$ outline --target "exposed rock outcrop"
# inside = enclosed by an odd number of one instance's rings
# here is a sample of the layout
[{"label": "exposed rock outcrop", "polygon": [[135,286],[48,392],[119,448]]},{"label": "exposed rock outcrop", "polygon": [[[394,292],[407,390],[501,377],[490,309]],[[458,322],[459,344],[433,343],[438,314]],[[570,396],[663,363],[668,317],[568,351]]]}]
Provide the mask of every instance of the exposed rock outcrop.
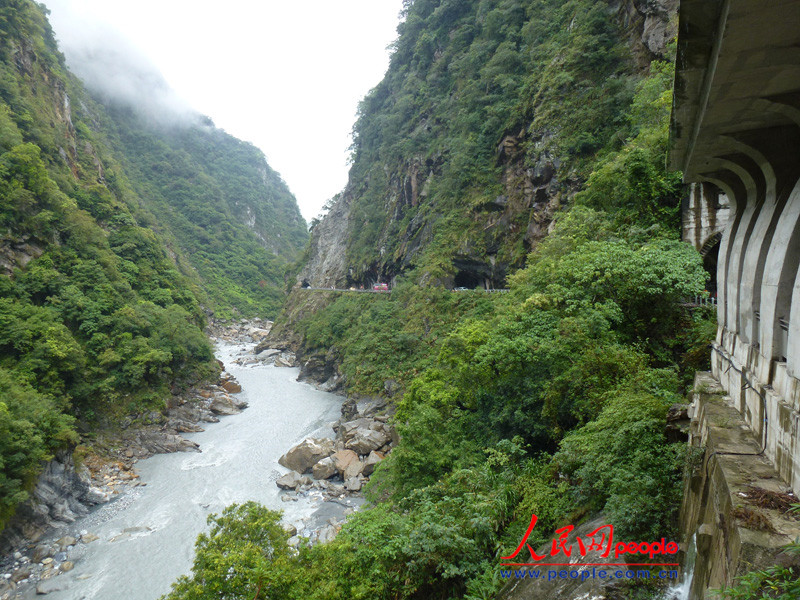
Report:
[{"label": "exposed rock outcrop", "polygon": [[[278,462],[291,471],[276,480],[277,487],[288,491],[281,499],[285,501],[292,501],[312,490],[320,490],[324,498],[341,500],[349,495],[358,495],[376,467],[399,441],[396,431],[389,421],[393,410],[383,399],[361,400],[360,412],[357,401],[351,398],[344,401],[342,408],[342,418],[332,425],[337,439],[307,439],[293,447]],[[313,475],[313,480],[301,474],[308,472]]]},{"label": "exposed rock outcrop", "polygon": [[30,540],[37,540],[49,529],[71,523],[88,512],[88,507],[106,501],[105,495],[92,485],[88,473],[77,471],[71,451],[61,451],[53,460],[46,464],[29,499],[18,507],[15,516],[0,536],[0,554],[6,553],[14,547]]},{"label": "exposed rock outcrop", "polygon": [[347,190],[330,201],[330,209],[323,219],[312,224],[312,234],[308,261],[298,275],[297,280],[299,284],[314,287],[329,287],[345,281],[348,271],[346,256],[347,242],[349,234],[350,214],[350,196],[351,192]]},{"label": "exposed rock outcrop", "polygon": [[677,10],[679,0],[611,0],[610,5],[616,9],[619,17],[629,34],[629,44],[640,67],[645,67],[654,59],[661,59],[665,58],[668,43],[677,36]]}]

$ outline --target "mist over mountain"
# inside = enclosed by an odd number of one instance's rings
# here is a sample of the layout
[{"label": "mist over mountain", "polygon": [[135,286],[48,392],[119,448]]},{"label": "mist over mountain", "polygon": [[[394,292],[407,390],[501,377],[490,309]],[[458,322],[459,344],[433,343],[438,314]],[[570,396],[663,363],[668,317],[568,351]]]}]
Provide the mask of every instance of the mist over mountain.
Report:
[{"label": "mist over mountain", "polygon": [[200,122],[200,115],[171,88],[155,64],[125,36],[108,25],[92,19],[88,14],[77,12],[70,3],[60,0],[50,0],[46,3],[51,11],[50,18],[60,50],[64,53],[69,69],[76,74],[96,97],[106,103],[114,103],[128,106],[150,122],[159,125],[190,125]]},{"label": "mist over mountain", "polygon": [[296,206],[296,200],[280,176],[270,168],[261,150],[216,128],[210,118],[197,112],[171,88],[154,63],[122,34],[63,0],[49,1],[54,32],[70,70],[80,77],[93,98],[106,109],[106,137],[133,176],[132,184],[157,217],[157,226],[175,239],[187,261],[205,282],[218,282],[205,288],[214,306],[246,311],[263,310],[272,315],[281,304],[285,261],[293,262],[306,240],[305,224]]}]

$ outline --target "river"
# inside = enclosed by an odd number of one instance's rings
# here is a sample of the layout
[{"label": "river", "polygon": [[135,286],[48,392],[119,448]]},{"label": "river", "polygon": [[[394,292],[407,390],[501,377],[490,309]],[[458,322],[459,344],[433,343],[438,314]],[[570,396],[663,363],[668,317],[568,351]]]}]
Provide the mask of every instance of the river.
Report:
[{"label": "river", "polygon": [[[88,545],[86,555],[76,562],[73,570],[57,577],[67,588],[47,594],[49,600],[155,600],[169,591],[173,581],[190,570],[195,537],[207,527],[206,520],[209,513],[219,513],[228,504],[254,500],[274,509],[284,510],[284,520],[300,527],[320,505],[320,499],[302,498],[296,502],[283,502],[274,480],[286,471],[276,462],[291,446],[307,437],[332,437],[330,423],[339,417],[342,398],[296,381],[298,370],[264,365],[238,366],[232,360],[243,351],[243,345],[224,343],[218,346],[217,355],[243,387],[240,396],[250,404],[241,414],[223,417],[219,423],[206,425],[206,431],[185,436],[200,444],[202,452],[159,455],[138,462],[136,466],[146,487],[134,488],[121,499],[101,507],[76,523],[69,531],[87,530],[100,538]],[[38,597],[30,588],[24,598]]]}]

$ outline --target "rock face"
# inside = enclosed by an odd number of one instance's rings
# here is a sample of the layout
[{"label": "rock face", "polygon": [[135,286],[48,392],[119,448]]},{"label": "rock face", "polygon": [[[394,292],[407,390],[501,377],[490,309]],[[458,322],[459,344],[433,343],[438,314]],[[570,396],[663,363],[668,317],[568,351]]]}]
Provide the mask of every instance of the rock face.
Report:
[{"label": "rock face", "polygon": [[4,553],[28,540],[36,540],[50,528],[71,523],[88,512],[88,507],[102,501],[91,487],[87,479],[77,474],[71,452],[59,452],[54,460],[48,463],[39,478],[29,500],[19,506],[15,516],[0,536],[0,554]]},{"label": "rock face", "polygon": [[[212,385],[204,389],[194,389],[184,395],[170,398],[166,415],[157,411],[124,419],[121,425],[123,430],[112,435],[110,440],[99,435],[95,443],[108,454],[119,456],[119,462],[110,461],[102,468],[87,458],[81,470],[77,471],[70,451],[61,452],[45,466],[29,499],[19,506],[14,517],[0,535],[0,555],[20,546],[35,542],[48,530],[71,523],[88,512],[90,507],[108,501],[117,491],[116,486],[142,486],[132,468],[133,460],[161,453],[186,452],[200,452],[198,444],[181,436],[182,432],[203,431],[197,422],[216,422],[220,420],[214,414],[225,415],[239,413],[248,403],[229,395],[221,386]],[[54,549],[37,547],[37,561],[50,557],[74,545],[74,538],[63,537]],[[239,384],[229,374],[220,383]],[[88,472],[95,466],[97,471]],[[82,539],[87,543],[92,540]]]},{"label": "rock face", "polygon": [[278,463],[285,467],[296,471],[301,474],[311,471],[312,467],[322,459],[331,455],[334,449],[333,442],[328,439],[307,439],[295,446],[279,459]]},{"label": "rock face", "polygon": [[297,280],[300,285],[315,287],[328,287],[344,282],[347,274],[346,252],[349,233],[350,209],[350,193],[346,191],[334,198],[331,209],[322,220],[312,225],[312,235],[309,254],[310,258],[298,275]]},{"label": "rock face", "polygon": [[630,46],[640,65],[644,67],[654,58],[664,58],[668,42],[677,35],[677,19],[674,18],[677,12],[678,0],[616,0],[610,3],[612,9],[616,9],[619,19],[628,30]]}]

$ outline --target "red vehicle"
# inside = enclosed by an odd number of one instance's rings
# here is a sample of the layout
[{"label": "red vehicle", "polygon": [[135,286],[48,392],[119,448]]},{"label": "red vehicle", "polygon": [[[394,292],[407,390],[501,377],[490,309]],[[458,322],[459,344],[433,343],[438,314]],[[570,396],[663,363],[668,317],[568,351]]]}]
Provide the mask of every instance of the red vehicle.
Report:
[{"label": "red vehicle", "polygon": [[373,291],[384,292],[388,292],[389,290],[388,284],[384,283],[378,283],[373,285]]}]

